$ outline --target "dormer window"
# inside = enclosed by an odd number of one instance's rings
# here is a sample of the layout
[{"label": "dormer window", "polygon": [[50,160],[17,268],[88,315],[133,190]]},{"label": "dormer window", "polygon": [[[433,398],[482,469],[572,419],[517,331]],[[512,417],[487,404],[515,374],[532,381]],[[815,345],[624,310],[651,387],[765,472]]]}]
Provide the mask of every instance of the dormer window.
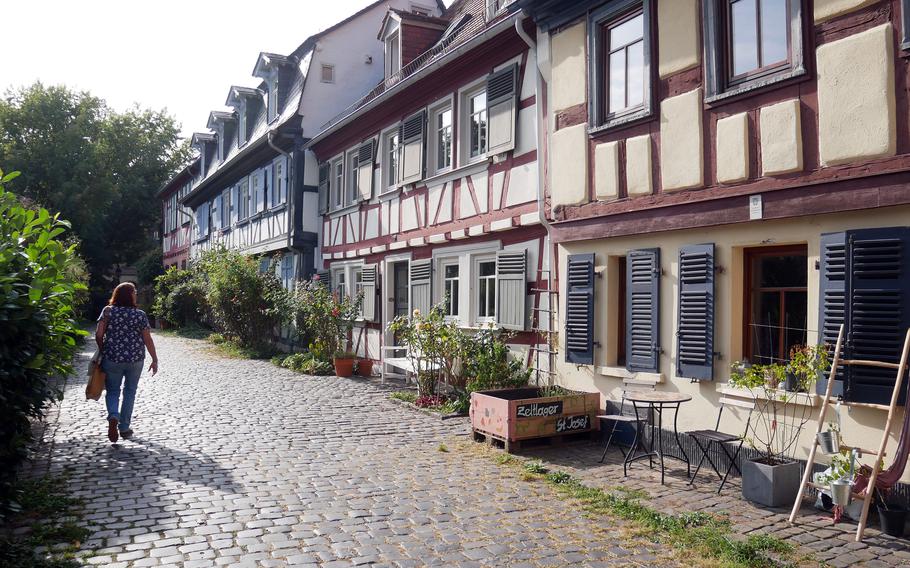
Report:
[{"label": "dormer window", "polygon": [[277,117],[278,95],[278,82],[276,77],[272,77],[268,82],[267,106],[268,120],[271,123]]},{"label": "dormer window", "polygon": [[487,0],[487,11],[488,19],[493,18],[505,9],[505,7],[512,3],[515,0]]},{"label": "dormer window", "polygon": [[385,42],[386,68],[386,77],[388,78],[399,72],[401,67],[400,31],[397,29],[387,37]]},{"label": "dormer window", "polygon": [[238,124],[238,147],[244,146],[247,140],[246,132],[247,134],[247,121],[246,102],[242,101],[240,105]]}]

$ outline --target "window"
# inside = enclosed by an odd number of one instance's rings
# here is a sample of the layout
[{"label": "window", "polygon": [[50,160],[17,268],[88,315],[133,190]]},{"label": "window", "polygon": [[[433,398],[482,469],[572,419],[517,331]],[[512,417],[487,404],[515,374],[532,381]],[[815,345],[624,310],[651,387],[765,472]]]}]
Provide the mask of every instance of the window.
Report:
[{"label": "window", "polygon": [[459,266],[457,261],[450,264],[443,264],[443,288],[444,316],[457,317],[459,314]]},{"label": "window", "polygon": [[386,54],[386,77],[388,78],[397,73],[401,68],[400,45],[399,40],[400,36],[398,31],[396,31],[386,38],[386,46],[385,50]]},{"label": "window", "polygon": [[745,278],[746,321],[744,355],[753,363],[765,364],[787,360],[792,346],[805,344],[807,323],[807,246],[788,247],[765,247],[746,250],[745,259],[746,263]]},{"label": "window", "polygon": [[358,164],[359,158],[359,153],[357,147],[347,153],[347,186],[346,184],[347,192],[346,204],[356,202],[358,197],[358,178],[359,168]]},{"label": "window", "polygon": [[237,135],[238,143],[238,147],[243,146],[247,140],[247,126],[246,105],[246,101],[241,101],[238,116],[238,130]]},{"label": "window", "polygon": [[487,148],[487,121],[486,92],[484,88],[478,91],[469,92],[465,97],[466,118],[467,128],[464,129],[466,138],[465,145],[467,149],[466,153],[468,160],[472,160],[483,157]]},{"label": "window", "polygon": [[513,0],[487,0],[487,15],[488,19],[496,15],[501,11],[507,6],[512,3]]},{"label": "window", "polygon": [[332,280],[336,284],[335,289],[340,298],[346,295],[345,274],[344,269],[341,269],[334,273]]},{"label": "window", "polygon": [[431,111],[430,126],[431,130],[429,154],[431,158],[431,170],[434,174],[444,171],[452,166],[452,145],[453,123],[452,109],[450,103]]},{"label": "window", "polygon": [[251,198],[253,213],[257,213],[263,210],[264,204],[264,194],[263,177],[261,171],[257,171],[250,177],[251,181]]},{"label": "window", "polygon": [[281,204],[287,203],[287,191],[285,175],[285,160],[282,156],[272,163],[272,180],[271,207],[275,207]]},{"label": "window", "polygon": [[207,237],[209,233],[209,203],[207,202],[200,205],[196,212],[197,239],[203,239]]},{"label": "window", "polygon": [[477,284],[477,319],[479,323],[491,321],[495,318],[496,290],[496,264],[495,259],[481,259],[476,261]]},{"label": "window", "polygon": [[[357,296],[362,293],[364,289],[363,284],[363,272],[361,266],[356,268],[352,269],[352,278],[353,284],[352,297],[356,300]],[[363,318],[363,304],[361,303],[360,317]]]},{"label": "window", "polygon": [[383,183],[383,191],[393,190],[397,187],[399,179],[399,163],[400,141],[400,134],[399,127],[395,126],[392,130],[384,134],[382,148],[382,163],[381,163]]},{"label": "window", "polygon": [[324,83],[334,83],[334,66],[327,64],[322,64],[321,69],[321,81]]},{"label": "window", "polygon": [[231,225],[232,204],[231,199],[231,189],[229,188],[222,192],[221,199],[221,228],[229,228]]},{"label": "window", "polygon": [[221,208],[221,196],[219,195],[212,200],[210,207],[211,217],[211,225],[212,231],[219,231],[221,228]]},{"label": "window", "polygon": [[272,122],[277,116],[277,95],[278,83],[277,78],[273,78],[268,81],[267,106],[267,117],[269,122]]},{"label": "window", "polygon": [[798,0],[712,0],[703,2],[706,46],[706,82],[708,99],[740,92],[796,76],[805,73],[802,51],[802,2]]},{"label": "window", "polygon": [[246,219],[249,215],[249,205],[250,201],[249,184],[249,176],[241,180],[239,184],[238,194],[239,196],[237,205],[238,217],[241,220]]},{"label": "window", "polygon": [[333,160],[331,169],[332,171],[332,177],[330,183],[330,190],[332,197],[333,208],[339,208],[342,206],[344,199],[344,163],[343,158],[340,157]]},{"label": "window", "polygon": [[590,66],[589,89],[590,110],[593,128],[617,125],[651,115],[650,32],[650,0],[625,0],[605,7],[591,14],[590,27],[597,32],[590,34],[589,47],[593,60]]},{"label": "window", "polygon": [[280,267],[282,284],[285,289],[292,289],[294,278],[294,257],[293,252],[289,254],[285,254],[282,258]]}]

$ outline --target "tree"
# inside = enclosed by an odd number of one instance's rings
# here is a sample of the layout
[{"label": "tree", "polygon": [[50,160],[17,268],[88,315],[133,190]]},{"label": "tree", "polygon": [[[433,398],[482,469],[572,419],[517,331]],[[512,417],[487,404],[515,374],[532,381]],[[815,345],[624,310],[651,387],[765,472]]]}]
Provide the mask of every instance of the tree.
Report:
[{"label": "tree", "polygon": [[179,124],[164,111],[143,110],[136,106],[122,113],[110,109],[104,100],[85,92],[75,92],[63,86],[46,86],[37,82],[30,86],[8,92],[0,102],[0,162],[6,169],[24,171],[21,176],[8,185],[8,189],[62,215],[71,221],[74,231],[82,243],[81,252],[88,264],[93,283],[98,284],[113,263],[133,263],[158,245],[151,236],[159,225],[161,213],[154,194],[189,158],[189,146],[179,138]]}]

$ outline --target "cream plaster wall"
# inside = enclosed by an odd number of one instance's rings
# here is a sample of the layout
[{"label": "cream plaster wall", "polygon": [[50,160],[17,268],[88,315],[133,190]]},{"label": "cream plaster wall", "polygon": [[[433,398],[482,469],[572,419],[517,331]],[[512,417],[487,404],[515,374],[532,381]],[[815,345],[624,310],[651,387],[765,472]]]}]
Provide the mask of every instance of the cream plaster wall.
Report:
[{"label": "cream plaster wall", "polygon": [[612,200],[617,198],[619,194],[619,143],[614,141],[608,143],[600,144],[595,147],[595,170],[594,175],[595,195],[598,200]]},{"label": "cream plaster wall", "polygon": [[550,165],[551,179],[559,182],[552,184],[551,197],[553,206],[564,205],[577,205],[588,201],[587,184],[588,141],[586,124],[581,124],[561,129],[552,134],[550,141]]},{"label": "cream plaster wall", "polygon": [[814,5],[814,19],[816,23],[822,22],[826,20],[875,3],[879,0],[815,0]]},{"label": "cream plaster wall", "polygon": [[893,39],[893,27],[888,23],[848,37],[822,45],[817,51],[819,148],[822,165],[834,165],[859,159],[894,155],[896,151],[896,126]]},{"label": "cream plaster wall", "polygon": [[760,108],[760,139],[762,170],[762,175],[772,175],[788,173],[803,170],[803,159],[800,115],[800,104],[798,99],[792,99],[769,106]]},{"label": "cream plaster wall", "polygon": [[652,194],[652,171],[651,148],[651,140],[649,134],[626,139],[626,180],[627,192],[629,196],[648,195]]},{"label": "cream plaster wall", "polygon": [[718,120],[716,127],[716,166],[718,183],[733,183],[745,180],[749,177],[749,127],[748,116],[745,112]]},{"label": "cream plaster wall", "polygon": [[[910,215],[910,205],[866,212],[815,216],[783,221],[769,221],[570,243],[558,246],[559,272],[565,274],[567,254],[595,253],[595,265],[604,271],[603,278],[595,280],[595,340],[602,345],[595,349],[595,364],[580,366],[565,363],[564,356],[557,357],[558,380],[563,386],[603,394],[602,399],[619,400],[623,381],[617,376],[626,372],[611,366],[616,365],[616,321],[619,308],[616,296],[618,259],[632,249],[656,247],[661,248],[661,265],[664,272],[660,285],[660,369],[663,383],[657,386],[658,390],[677,391],[693,395],[693,400],[683,404],[679,419],[679,431],[712,427],[717,415],[717,400],[728,379],[730,364],[742,357],[743,252],[746,247],[803,243],[807,245],[808,307],[807,323],[809,343],[817,341],[818,303],[818,273],[814,266],[819,254],[819,237],[821,233],[851,229],[906,225]],[[720,352],[720,358],[715,360],[715,381],[693,383],[675,376],[678,260],[680,246],[706,242],[716,243],[716,265],[723,268],[716,276],[714,350]],[[844,434],[849,443],[863,447],[877,447],[886,415],[882,410],[854,407],[844,414]],[[805,459],[811,434],[807,432],[798,453]],[[564,337],[560,333],[560,352],[564,353]],[[557,329],[564,329],[560,320]]]},{"label": "cream plaster wall", "polygon": [[586,64],[585,47],[586,43],[585,30],[586,26],[583,21],[556,34],[551,37],[551,89],[552,111],[559,111],[586,101]]},{"label": "cream plaster wall", "polygon": [[703,135],[702,112],[702,91],[700,88],[661,101],[660,117],[660,165],[662,190],[668,191],[698,187],[703,184]]},{"label": "cream plaster wall", "polygon": [[699,40],[699,30],[701,26],[699,20],[699,5],[698,0],[673,0],[657,2],[658,38],[658,46],[659,50],[658,65],[660,78],[698,65],[700,61],[701,47]]}]

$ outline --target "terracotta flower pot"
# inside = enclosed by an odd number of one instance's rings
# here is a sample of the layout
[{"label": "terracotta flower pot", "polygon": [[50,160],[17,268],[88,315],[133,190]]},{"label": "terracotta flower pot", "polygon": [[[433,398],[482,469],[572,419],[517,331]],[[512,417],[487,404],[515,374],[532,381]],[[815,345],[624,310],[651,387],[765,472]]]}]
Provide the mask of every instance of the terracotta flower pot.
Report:
[{"label": "terracotta flower pot", "polygon": [[353,374],[355,360],[346,358],[335,358],[333,359],[336,375],[339,377],[351,377]]},{"label": "terracotta flower pot", "polygon": [[357,365],[357,375],[364,377],[368,377],[372,376],[373,360],[365,358],[363,359],[359,359]]}]

